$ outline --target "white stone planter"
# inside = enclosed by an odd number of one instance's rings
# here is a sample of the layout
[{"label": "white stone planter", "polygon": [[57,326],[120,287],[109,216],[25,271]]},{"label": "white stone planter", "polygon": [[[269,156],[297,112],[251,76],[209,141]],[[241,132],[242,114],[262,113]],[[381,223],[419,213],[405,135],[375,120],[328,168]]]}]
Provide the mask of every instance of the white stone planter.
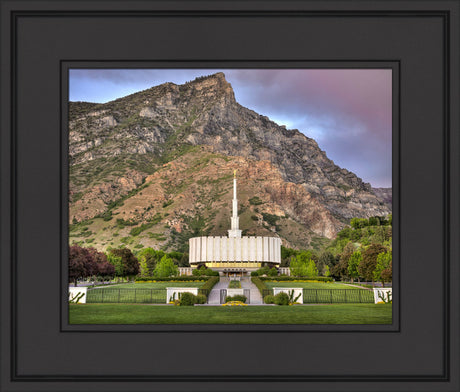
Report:
[{"label": "white stone planter", "polygon": [[374,294],[374,298],[375,304],[379,303],[380,302],[388,302],[392,300],[392,288],[373,288]]},{"label": "white stone planter", "polygon": [[276,295],[281,292],[283,292],[289,295],[290,295],[292,291],[294,291],[294,295],[293,296],[295,300],[300,293],[300,297],[295,301],[302,304],[303,304],[303,289],[301,288],[294,288],[278,287],[274,287],[273,289],[274,295]]},{"label": "white stone planter", "polygon": [[173,298],[177,300],[178,298],[179,300],[179,294],[181,293],[188,292],[193,294],[196,295],[198,294],[198,288],[192,287],[182,287],[184,288],[178,287],[167,287],[166,303],[169,303],[172,299]]},{"label": "white stone planter", "polygon": [[227,291],[227,296],[231,296],[232,297],[236,295],[244,295],[244,289],[242,288],[228,288]]},{"label": "white stone planter", "polygon": [[69,287],[69,301],[74,299],[83,292],[83,296],[79,299],[78,303],[86,303],[87,291],[87,287]]}]

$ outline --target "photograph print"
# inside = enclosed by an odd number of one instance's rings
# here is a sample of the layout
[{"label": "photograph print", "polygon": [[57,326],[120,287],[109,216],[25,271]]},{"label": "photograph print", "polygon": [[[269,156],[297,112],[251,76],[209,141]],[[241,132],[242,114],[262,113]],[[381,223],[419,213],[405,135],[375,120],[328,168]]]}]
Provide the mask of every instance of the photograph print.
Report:
[{"label": "photograph print", "polygon": [[89,69],[71,68],[68,73],[69,247],[68,272],[69,324],[392,324],[392,69]]}]

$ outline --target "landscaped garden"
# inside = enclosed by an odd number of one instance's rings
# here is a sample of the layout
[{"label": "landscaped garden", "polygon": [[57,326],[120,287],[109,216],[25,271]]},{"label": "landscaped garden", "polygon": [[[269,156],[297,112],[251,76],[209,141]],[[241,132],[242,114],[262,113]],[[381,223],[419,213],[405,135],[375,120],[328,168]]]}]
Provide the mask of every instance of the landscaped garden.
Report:
[{"label": "landscaped garden", "polygon": [[196,278],[196,281],[182,281],[173,279],[168,281],[153,281],[130,283],[125,283],[117,285],[101,286],[88,290],[86,302],[89,303],[144,303],[165,304],[167,294],[166,287],[195,287],[202,290],[207,296],[210,289],[217,280],[217,278],[209,278],[207,277],[202,279]]},{"label": "landscaped garden", "polygon": [[203,306],[180,307],[167,305],[161,306],[137,304],[69,304],[69,323],[74,324],[392,324],[392,304],[348,304],[276,306]]},{"label": "landscaped garden", "polygon": [[314,282],[298,281],[294,280],[289,282],[277,281],[265,281],[266,286],[270,288],[277,287],[296,287],[308,289],[324,289],[333,290],[344,289],[351,290],[355,289],[358,290],[362,290],[361,288],[339,283],[330,283]]},{"label": "landscaped garden", "polygon": [[198,279],[195,281],[164,281],[148,282],[144,282],[126,283],[118,285],[113,285],[106,287],[102,287],[100,286],[96,288],[97,289],[119,288],[124,288],[139,289],[143,288],[148,289],[159,289],[169,287],[199,287],[203,286],[207,279]]}]

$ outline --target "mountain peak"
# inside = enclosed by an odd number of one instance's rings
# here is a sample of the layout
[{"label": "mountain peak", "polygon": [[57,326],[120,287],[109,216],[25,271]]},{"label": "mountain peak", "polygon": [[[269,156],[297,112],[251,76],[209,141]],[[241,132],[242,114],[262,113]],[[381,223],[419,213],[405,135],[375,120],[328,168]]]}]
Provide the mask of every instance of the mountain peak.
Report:
[{"label": "mountain peak", "polygon": [[217,95],[218,96],[222,95],[230,99],[230,101],[235,102],[234,92],[231,84],[227,81],[223,72],[219,72],[210,75],[202,76],[198,77],[192,81],[184,84],[180,87],[191,88],[197,92],[205,91],[209,97]]},{"label": "mountain peak", "polygon": [[[70,104],[69,119],[69,139],[71,207],[71,220],[81,221],[104,215],[104,222],[136,222],[150,225],[157,215],[166,218],[164,209],[172,205],[168,210],[168,225],[177,231],[188,230],[196,207],[198,216],[206,217],[203,208],[214,208],[216,214],[215,227],[229,218],[221,214],[225,205],[226,173],[232,173],[226,163],[244,161],[257,169],[242,186],[249,200],[257,196],[264,204],[264,208],[246,203],[247,212],[245,216],[247,226],[256,222],[261,230],[272,230],[262,223],[266,218],[273,223],[285,216],[286,239],[290,242],[301,232],[331,237],[354,217],[384,216],[391,212],[391,202],[385,202],[391,190],[384,193],[374,191],[352,172],[336,166],[318,146],[316,142],[296,130],[289,130],[236,102],[232,86],[226,79],[224,73],[218,72],[182,84],[166,83],[105,104],[96,105],[81,103]],[[160,187],[156,181],[149,194],[141,181],[154,172],[164,181]],[[162,220],[151,238],[170,238],[172,244],[176,235],[164,230],[166,220]],[[118,200],[125,200],[124,209],[115,211],[114,203]],[[127,241],[132,228],[125,228],[121,237]],[[288,225],[300,225],[301,230],[287,229]],[[111,217],[112,211],[117,214],[126,212],[125,216]],[[195,189],[194,194],[184,192],[186,188]],[[202,191],[205,184],[209,185],[209,189]],[[135,189],[140,192],[131,196]],[[211,198],[205,200],[207,193]]]}]

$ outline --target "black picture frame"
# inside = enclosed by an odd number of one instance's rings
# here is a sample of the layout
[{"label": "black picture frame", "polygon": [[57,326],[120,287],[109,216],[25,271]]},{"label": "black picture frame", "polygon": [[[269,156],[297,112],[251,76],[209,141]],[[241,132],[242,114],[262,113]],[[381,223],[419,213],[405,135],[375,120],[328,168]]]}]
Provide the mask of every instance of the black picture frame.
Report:
[{"label": "black picture frame", "polygon": [[[1,391],[108,391],[182,390],[213,391],[358,391],[459,391],[459,386],[459,116],[459,0],[368,1],[252,0],[241,2],[217,1],[26,1],[0,0],[1,10],[1,200]],[[162,68],[207,67],[288,67],[387,66],[393,69],[393,87],[397,94],[393,125],[394,254],[396,269],[394,320],[392,326],[253,326],[176,326],[171,328],[146,326],[71,326],[66,323],[65,269],[63,265],[68,240],[66,226],[66,121],[66,67],[91,63],[95,67],[141,66],[156,64]]]}]

